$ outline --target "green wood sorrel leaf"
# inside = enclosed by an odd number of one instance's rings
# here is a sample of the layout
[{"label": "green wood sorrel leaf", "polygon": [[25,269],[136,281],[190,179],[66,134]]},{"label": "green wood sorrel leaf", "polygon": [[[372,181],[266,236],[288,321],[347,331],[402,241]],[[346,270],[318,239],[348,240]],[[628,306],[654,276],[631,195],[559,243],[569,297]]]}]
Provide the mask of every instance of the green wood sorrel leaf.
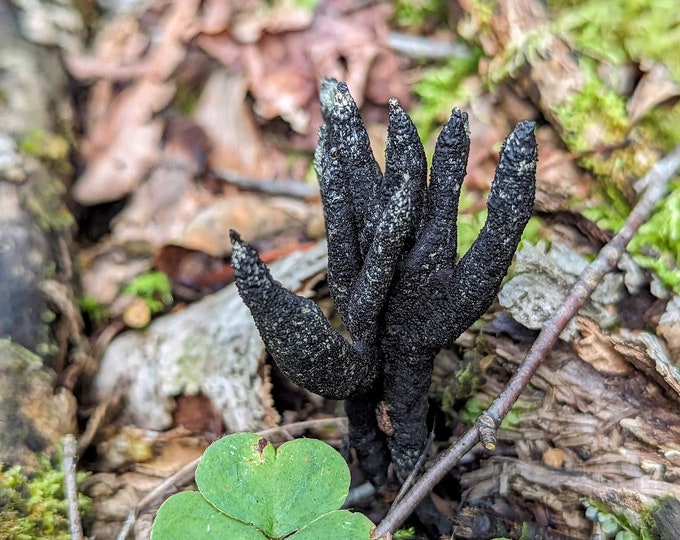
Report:
[{"label": "green wood sorrel leaf", "polygon": [[337,510],[328,513],[315,520],[296,533],[288,537],[287,540],[318,540],[322,538],[325,540],[367,540],[370,536],[370,532],[374,524],[363,515],[345,510]]},{"label": "green wood sorrel leaf", "polygon": [[266,536],[252,526],[230,518],[215,508],[199,493],[199,492],[192,491],[176,494],[167,499],[159,509],[153,525],[151,536],[152,540],[185,540],[189,538],[194,540],[215,539],[266,540]]},{"label": "green wood sorrel leaf", "polygon": [[314,439],[299,439],[285,443],[277,450],[266,440],[255,434],[240,433],[227,436],[215,442],[206,450],[196,471],[196,482],[200,491],[175,495],[161,506],[152,531],[153,540],[173,540],[177,538],[231,538],[247,540],[275,539],[308,540],[322,538],[329,540],[367,540],[373,525],[365,516],[339,509],[347,496],[350,478],[348,468],[342,457],[329,445]]}]

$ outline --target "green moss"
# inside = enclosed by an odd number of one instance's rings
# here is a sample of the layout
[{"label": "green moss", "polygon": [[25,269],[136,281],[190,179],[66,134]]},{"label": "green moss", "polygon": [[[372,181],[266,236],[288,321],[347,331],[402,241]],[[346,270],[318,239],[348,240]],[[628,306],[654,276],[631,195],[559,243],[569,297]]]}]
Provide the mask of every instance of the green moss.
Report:
[{"label": "green moss", "polygon": [[23,134],[18,143],[19,147],[23,154],[33,157],[43,164],[47,172],[35,175],[27,184],[28,188],[24,200],[24,205],[34,218],[39,227],[45,231],[66,232],[75,224],[74,219],[67,207],[63,203],[62,199],[66,191],[62,180],[72,175],[72,168],[69,158],[71,147],[69,141],[66,137],[41,129],[34,129]]},{"label": "green moss", "polygon": [[548,25],[540,25],[522,34],[520,40],[509,42],[498,57],[492,59],[487,76],[487,82],[491,88],[504,81],[515,76],[523,67],[551,54],[545,45],[550,42],[552,31]]},{"label": "green moss", "polygon": [[291,3],[296,7],[304,9],[311,12],[315,9],[318,4],[320,0],[291,0]]},{"label": "green moss", "polygon": [[470,4],[474,9],[470,10],[475,12],[480,25],[484,28],[490,27],[492,18],[497,6],[497,0],[470,0]]},{"label": "green moss", "polygon": [[414,1],[402,0],[398,0],[395,4],[395,9],[393,17],[393,23],[402,28],[415,32],[420,32],[424,27],[443,26],[446,24],[448,17],[448,3],[444,0],[418,0]]},{"label": "green moss", "polygon": [[186,116],[192,116],[196,109],[200,96],[200,88],[197,88],[195,83],[183,81],[176,82],[175,92],[172,105],[174,109]]},{"label": "green moss", "polygon": [[39,181],[37,178],[29,183],[24,202],[26,209],[30,212],[38,226],[44,231],[57,232],[67,232],[74,226],[75,221],[72,215],[62,200],[65,190],[64,185],[57,177],[49,176]]},{"label": "green moss", "polygon": [[413,540],[417,538],[415,534],[415,527],[411,527],[406,529],[398,529],[393,535],[393,540]]},{"label": "green moss", "polygon": [[152,313],[157,313],[163,310],[167,306],[171,305],[173,301],[172,290],[172,286],[168,277],[165,273],[158,271],[150,271],[136,277],[127,284],[123,289],[123,293],[138,297],[145,301]]},{"label": "green moss", "polygon": [[654,141],[658,147],[664,152],[670,152],[676,145],[680,144],[680,100],[672,105],[655,107],[642,118],[636,128],[640,133],[640,138],[647,140]]},{"label": "green moss", "polygon": [[84,294],[79,300],[79,305],[80,309],[89,319],[93,323],[98,323],[108,318],[109,316],[107,309],[95,298]]},{"label": "green moss", "polygon": [[[680,181],[671,182],[669,194],[657,206],[649,220],[642,225],[631,241],[627,249],[637,263],[644,268],[652,270],[667,287],[676,293],[680,293]],[[619,231],[630,210],[630,206],[620,191],[610,185],[604,185],[603,190],[605,202],[582,210],[583,214],[601,228],[613,231]]]},{"label": "green moss", "polygon": [[442,125],[447,122],[451,113],[452,104],[460,103],[467,98],[464,83],[467,77],[477,73],[478,65],[482,52],[478,46],[473,46],[468,57],[451,57],[444,64],[428,68],[414,87],[414,92],[419,100],[419,104],[411,112],[411,116],[423,141],[428,141],[434,133],[439,131]]},{"label": "green moss", "polygon": [[485,403],[477,397],[473,395],[466,403],[463,409],[459,413],[459,418],[463,421],[471,425],[475,422],[479,415],[487,409],[490,403]]},{"label": "green moss", "polygon": [[[585,81],[581,91],[574,94],[568,98],[567,103],[556,108],[555,112],[559,123],[562,129],[562,139],[571,151],[578,152],[586,152],[602,145],[617,145],[625,140],[629,126],[629,121],[626,109],[626,101],[621,95],[606,86],[596,73],[596,65],[592,60],[584,59],[581,63],[582,70],[585,76]],[[597,162],[587,165],[598,166]]]},{"label": "green moss", "polygon": [[70,152],[70,146],[68,141],[63,137],[53,133],[40,129],[33,129],[23,134],[19,142],[19,148],[26,154],[51,162],[58,162],[67,160]]},{"label": "green moss", "polygon": [[646,268],[654,270],[664,283],[676,292],[680,294],[680,180],[671,184],[671,192],[665,199],[661,201],[651,218],[641,226],[638,232],[632,240],[628,249],[637,263]]},{"label": "green moss", "polygon": [[[53,465],[47,457],[43,457],[38,472],[27,474],[19,465],[0,472],[0,538],[10,538],[20,540],[39,540],[43,539],[58,540],[68,540],[70,536],[68,525],[68,508],[64,493],[64,474],[58,467]],[[79,495],[79,508],[83,513],[90,508],[91,502],[87,497]],[[77,481],[83,481],[85,474],[78,474]]]},{"label": "green moss", "polygon": [[[587,80],[581,92],[573,96],[567,104],[556,111],[558,119],[564,129],[563,139],[571,151],[586,152],[598,144],[611,145],[611,150],[586,153],[580,162],[583,167],[591,171],[598,180],[601,203],[585,209],[581,212],[603,229],[619,231],[631,209],[631,201],[637,196],[630,188],[632,181],[643,176],[648,170],[659,149],[672,147],[680,142],[680,107],[674,106],[671,114],[660,108],[652,111],[644,121],[633,129],[629,125],[624,98],[606,87],[596,76],[594,63],[584,63]],[[680,195],[677,182],[672,192],[659,206],[648,223],[643,225],[629,246],[629,251],[641,266],[655,271],[662,281],[676,292],[680,290]]]},{"label": "green moss", "polygon": [[556,29],[569,37],[571,42],[584,54],[615,64],[622,64],[629,61],[637,62],[654,61],[666,63],[675,79],[680,81],[680,55],[676,54],[680,46],[680,13],[676,0],[621,0],[617,2],[604,2],[600,0],[574,1],[553,1],[548,2],[556,14]]},{"label": "green moss", "polygon": [[654,505],[652,505],[643,512],[642,519],[643,527],[642,525],[641,536],[642,540],[676,540],[669,535],[671,532],[665,527],[660,526],[661,523],[668,523],[670,517],[677,515],[678,502],[672,494],[659,499]]}]

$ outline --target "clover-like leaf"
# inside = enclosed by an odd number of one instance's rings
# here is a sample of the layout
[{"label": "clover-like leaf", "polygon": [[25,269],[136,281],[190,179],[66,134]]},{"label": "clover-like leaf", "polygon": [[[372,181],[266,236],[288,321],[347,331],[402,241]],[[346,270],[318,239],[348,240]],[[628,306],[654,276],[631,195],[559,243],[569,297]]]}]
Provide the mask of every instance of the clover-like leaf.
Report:
[{"label": "clover-like leaf", "polygon": [[321,537],[324,540],[364,540],[369,538],[373,524],[364,515],[344,510],[337,510],[323,515],[288,538],[290,540],[319,540]]},{"label": "clover-like leaf", "polygon": [[314,439],[300,439],[287,442],[276,450],[270,442],[256,434],[242,433],[227,436],[215,442],[206,450],[196,471],[196,482],[200,491],[183,493],[170,497],[160,508],[152,530],[153,540],[173,540],[183,538],[237,538],[241,540],[261,540],[287,538],[301,540],[324,537],[328,540],[367,540],[373,525],[365,516],[339,509],[347,496],[350,478],[347,465],[342,457],[329,445]]},{"label": "clover-like leaf", "polygon": [[254,527],[230,518],[210,504],[199,492],[190,491],[177,494],[167,499],[159,509],[153,525],[151,536],[151,540],[185,540],[189,538],[197,540],[236,538],[240,540],[264,540],[268,538]]},{"label": "clover-like leaf", "polygon": [[235,519],[255,526],[271,537],[280,538],[303,527],[322,515],[340,508],[346,497],[350,482],[349,472],[343,458],[329,445],[315,439],[299,439],[285,443],[277,450],[266,440],[254,434],[235,434],[220,439],[207,449],[196,472],[196,482],[203,496],[218,509]]}]

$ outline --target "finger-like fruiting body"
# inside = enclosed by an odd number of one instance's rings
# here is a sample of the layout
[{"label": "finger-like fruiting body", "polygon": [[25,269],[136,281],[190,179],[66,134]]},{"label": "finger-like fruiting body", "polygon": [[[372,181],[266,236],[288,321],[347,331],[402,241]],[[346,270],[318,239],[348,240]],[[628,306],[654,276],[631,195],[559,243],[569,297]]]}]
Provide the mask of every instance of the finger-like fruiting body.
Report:
[{"label": "finger-like fruiting body", "polygon": [[460,192],[465,175],[470,146],[468,115],[458,109],[454,109],[449,120],[442,130],[437,140],[432,162],[429,187],[427,188],[423,229],[416,247],[411,255],[412,259],[411,265],[418,267],[425,275],[435,271],[438,265],[452,267],[455,262],[457,253],[457,226],[456,222]]},{"label": "finger-like fruiting body", "polygon": [[452,294],[459,308],[464,307],[466,316],[451,326],[451,333],[460,334],[486,311],[496,295],[513,257],[523,231],[532,213],[535,193],[535,178],[537,158],[537,149],[534,131],[534,122],[519,122],[515,129],[506,139],[501,149],[500,158],[487,203],[488,213],[486,222],[478,237],[457,266],[455,285]]},{"label": "finger-like fruiting body", "polygon": [[320,184],[328,238],[328,284],[337,308],[354,341],[351,345],[331,327],[314,303],[279,287],[253,249],[232,232],[233,262],[237,285],[274,360],[293,381],[314,392],[335,399],[346,399],[350,438],[368,478],[379,487],[386,485],[390,463],[400,482],[409,475],[422,450],[426,435],[427,398],[435,354],[452,342],[488,309],[512,260],[516,248],[533,208],[537,154],[533,122],[521,122],[505,140],[487,204],[488,216],[485,225],[469,251],[457,261],[456,219],[461,186],[465,175],[470,143],[467,115],[455,108],[437,140],[428,185],[425,154],[415,127],[396,100],[390,101],[385,174],[381,174],[371,151],[369,139],[355,103],[345,83],[323,79],[320,96],[325,124],[320,130],[314,162]]},{"label": "finger-like fruiting body", "polygon": [[232,263],[239,293],[251,312],[264,343],[280,368],[293,382],[307,389],[330,399],[345,399],[350,396],[361,395],[368,391],[377,377],[379,367],[369,349],[358,342],[351,345],[334,329],[314,302],[296,295],[275,282],[254,248],[242,240],[236,232],[230,231],[233,248]]}]

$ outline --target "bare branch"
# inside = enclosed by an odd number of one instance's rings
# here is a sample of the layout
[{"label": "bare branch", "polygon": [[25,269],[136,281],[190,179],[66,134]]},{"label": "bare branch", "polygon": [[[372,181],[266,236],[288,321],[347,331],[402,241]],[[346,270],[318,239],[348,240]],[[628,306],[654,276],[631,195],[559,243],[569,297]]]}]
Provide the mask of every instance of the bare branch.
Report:
[{"label": "bare branch", "polygon": [[78,505],[78,492],[76,475],[77,469],[77,444],[76,439],[71,433],[65,436],[63,443],[63,460],[62,465],[64,473],[64,488],[68,506],[69,526],[71,540],[83,540],[83,535],[82,527]]}]

